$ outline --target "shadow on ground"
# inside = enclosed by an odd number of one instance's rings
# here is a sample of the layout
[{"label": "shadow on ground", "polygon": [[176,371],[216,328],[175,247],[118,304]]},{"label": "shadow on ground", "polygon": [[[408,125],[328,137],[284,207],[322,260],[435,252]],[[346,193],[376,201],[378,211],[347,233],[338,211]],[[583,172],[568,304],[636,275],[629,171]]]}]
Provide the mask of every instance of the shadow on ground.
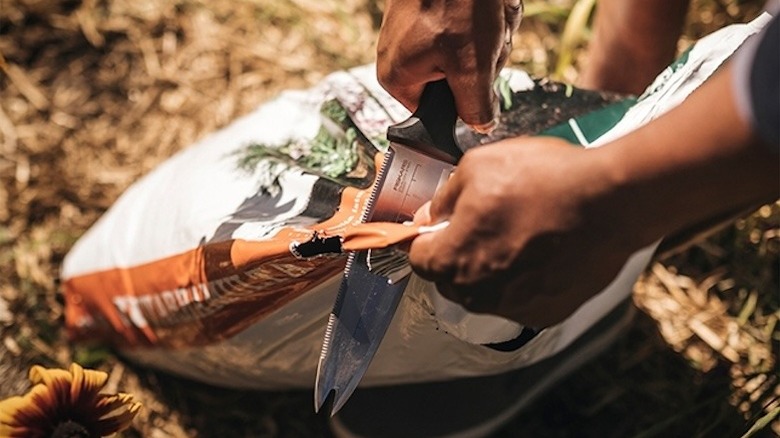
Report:
[{"label": "shadow on ground", "polygon": [[[731,437],[743,434],[748,424],[727,401],[732,391],[727,368],[719,368],[703,375],[689,365],[681,356],[670,349],[657,333],[655,321],[639,311],[629,331],[600,356],[563,380],[517,416],[494,437],[629,437],[678,436],[683,437],[710,436]],[[240,391],[214,387],[145,369],[133,368],[144,388],[152,393],[169,408],[186,434],[191,436],[256,437],[330,437],[325,413],[315,414],[313,408],[313,393],[309,390],[277,392]],[[480,400],[463,400],[464,406]]]}]

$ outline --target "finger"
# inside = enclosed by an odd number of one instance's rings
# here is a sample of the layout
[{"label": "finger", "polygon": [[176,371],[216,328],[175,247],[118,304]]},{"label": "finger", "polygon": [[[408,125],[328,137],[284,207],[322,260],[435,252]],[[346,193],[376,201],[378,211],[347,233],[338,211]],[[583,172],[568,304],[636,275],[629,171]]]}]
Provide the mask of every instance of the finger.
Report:
[{"label": "finger", "polygon": [[459,296],[455,294],[454,290],[450,282],[437,281],[439,282],[435,282],[435,287],[438,293],[450,301],[455,303],[460,304]]},{"label": "finger", "polygon": [[[396,38],[390,37],[384,38],[381,33],[377,51],[377,77],[379,84],[403,105],[412,112],[416,110],[424,88],[427,83],[444,78],[444,74],[435,65],[433,48],[427,45],[424,40],[399,42]],[[415,30],[404,23],[398,23],[395,28],[403,28],[410,32]]]},{"label": "finger", "polygon": [[495,62],[486,71],[482,71],[475,74],[461,73],[451,73],[447,75],[447,81],[454,95],[457,111],[462,120],[476,131],[482,133],[489,133],[497,126],[498,114],[498,101],[492,86],[496,75]]},{"label": "finger", "polygon": [[432,224],[430,209],[431,202],[428,201],[415,211],[413,219],[413,223],[418,226],[428,225]]},{"label": "finger", "polygon": [[438,292],[443,296],[451,301],[459,304],[471,313],[487,313],[498,314],[501,312],[500,303],[501,296],[500,291],[503,285],[493,282],[489,282],[464,286],[459,286],[450,282],[451,281],[436,281],[435,285]]},{"label": "finger", "polygon": [[514,33],[518,28],[523,16],[523,4],[521,0],[505,0],[504,7],[504,13],[506,25],[504,39],[504,43],[501,49],[496,65],[496,71],[499,72],[505,66],[513,47],[513,39]]},{"label": "finger", "polygon": [[420,235],[412,241],[409,250],[409,260],[412,267],[419,276],[427,280],[434,281],[451,281],[455,272],[455,268],[454,259],[450,257],[452,252],[450,248],[452,242],[455,237],[448,229],[448,227],[442,230],[430,233]]},{"label": "finger", "polygon": [[455,56],[445,59],[442,64],[449,85],[453,92],[458,113],[463,121],[477,131],[484,133],[491,131],[497,125],[498,109],[498,101],[492,87],[496,76],[496,62],[501,52],[504,41],[506,27],[504,5],[500,1],[480,3],[483,8],[482,13],[472,15],[473,24],[475,31],[468,44],[462,45],[455,41],[451,48]]},{"label": "finger", "polygon": [[499,72],[504,67],[509,56],[511,52],[512,48],[511,39],[502,48],[496,63],[496,71]]},{"label": "finger", "polygon": [[463,178],[461,175],[465,172],[460,172],[456,170],[451,175],[447,182],[442,185],[435,193],[427,208],[428,219],[430,223],[437,223],[449,219],[459,198],[464,186]]},{"label": "finger", "polygon": [[404,57],[410,53],[410,49],[399,42],[411,29],[413,22],[405,18],[405,11],[403,3],[396,5],[389,1],[387,7],[389,12],[384,14],[377,42],[376,57],[376,73],[379,84],[392,96],[408,108],[415,107],[422,89],[421,84],[404,73],[408,63]]},{"label": "finger", "polygon": [[504,9],[505,21],[510,35],[517,30],[522,20],[524,10],[522,0],[505,0],[504,5]]},{"label": "finger", "polygon": [[513,47],[513,39],[514,33],[518,28],[523,16],[523,4],[521,0],[505,0],[504,7],[504,15],[506,27],[504,37],[504,43],[502,47],[496,64],[496,71],[499,72],[505,66]]},{"label": "finger", "polygon": [[[413,240],[409,249],[409,256],[411,265],[420,276],[428,280],[451,281],[457,270],[456,259],[453,255],[458,253],[458,247],[461,241],[458,237],[458,226],[453,227],[451,221],[449,226],[439,231],[418,236]],[[432,200],[418,211],[421,220],[426,220],[430,223],[438,223],[448,219],[454,210],[462,190],[463,185],[462,178],[458,178],[458,172],[454,172],[446,184],[437,191]]]},{"label": "finger", "polygon": [[379,83],[385,90],[405,107],[414,113],[417,108],[426,82],[419,82],[418,80],[410,81],[403,78],[397,66],[393,65],[389,57],[380,57],[377,62],[377,78]]},{"label": "finger", "polygon": [[[415,226],[426,226],[432,224],[430,213],[430,201],[425,203],[414,212],[413,221],[412,221]],[[401,243],[397,246],[399,250],[409,253],[411,248],[411,241],[407,241]]]}]

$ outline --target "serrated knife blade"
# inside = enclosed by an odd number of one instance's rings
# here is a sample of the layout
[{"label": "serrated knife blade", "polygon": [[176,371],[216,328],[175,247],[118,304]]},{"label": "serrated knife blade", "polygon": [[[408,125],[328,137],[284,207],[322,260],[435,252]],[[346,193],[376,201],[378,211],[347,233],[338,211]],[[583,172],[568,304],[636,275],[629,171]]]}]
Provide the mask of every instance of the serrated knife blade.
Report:
[{"label": "serrated knife blade", "polygon": [[[441,80],[426,85],[417,111],[408,119],[388,129],[388,138],[391,142],[380,169],[361,222],[376,221],[402,222],[412,219],[414,212],[423,204],[432,198],[437,188],[446,181],[462,153],[455,142],[454,129],[457,116],[451,91],[445,81]],[[370,270],[368,264],[368,250],[350,253],[336,300],[328,322],[319,359],[315,384],[315,410],[320,410],[331,392],[335,392],[331,413],[335,414],[345,404],[366,372],[390,324],[408,282],[408,277],[393,281]]]}]

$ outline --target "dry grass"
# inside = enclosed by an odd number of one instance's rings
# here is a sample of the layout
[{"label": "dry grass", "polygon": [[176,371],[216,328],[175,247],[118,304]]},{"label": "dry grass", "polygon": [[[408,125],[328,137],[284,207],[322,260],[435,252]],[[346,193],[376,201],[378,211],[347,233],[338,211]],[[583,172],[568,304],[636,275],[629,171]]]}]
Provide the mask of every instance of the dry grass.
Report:
[{"label": "dry grass", "polygon": [[[69,344],[62,334],[62,301],[57,292],[58,265],[69,248],[130,183],[176,151],[252,109],[281,90],[311,85],[333,70],[371,62],[381,6],[371,0],[229,0],[110,1],[0,0],[0,301],[0,398],[25,390],[24,374],[31,363],[65,366],[72,360],[111,372],[111,385],[136,394],[146,407],[126,436],[164,437],[211,436],[327,436],[324,417],[313,414],[311,392],[257,393],[213,388],[125,364],[105,348]],[[655,264],[637,285],[635,301],[650,317],[641,318],[627,336],[602,357],[567,379],[498,435],[509,436],[739,436],[777,404],[777,366],[774,360],[780,345],[778,275],[780,212],[777,205],[768,207],[705,242]],[[587,59],[582,48],[589,34],[583,23],[566,32],[572,63],[557,62],[566,17],[575,1],[527,1],[529,17],[522,26],[510,62],[542,77],[557,69],[565,80],[575,80],[578,69]],[[681,46],[730,22],[754,17],[762,1],[697,0]],[[772,434],[768,426],[758,433]]]}]

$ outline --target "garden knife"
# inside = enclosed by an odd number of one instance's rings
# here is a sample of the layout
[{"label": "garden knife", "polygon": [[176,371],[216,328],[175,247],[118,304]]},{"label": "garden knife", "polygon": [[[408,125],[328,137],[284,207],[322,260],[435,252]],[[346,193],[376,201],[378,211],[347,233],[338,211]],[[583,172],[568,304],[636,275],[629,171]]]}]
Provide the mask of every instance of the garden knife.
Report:
[{"label": "garden knife", "polygon": [[[391,143],[386,153],[364,213],[360,222],[376,221],[401,222],[412,219],[414,212],[423,204],[432,198],[437,188],[446,181],[462,153],[455,140],[454,131],[457,114],[452,93],[444,79],[426,85],[417,110],[410,118],[389,128],[386,136]],[[335,392],[331,415],[335,414],[349,398],[365,373],[394,315],[408,281],[409,276],[391,281],[385,276],[372,271],[369,267],[369,250],[350,252],[342,281],[325,333],[317,370],[315,386],[315,408],[318,412],[331,392]]]}]

